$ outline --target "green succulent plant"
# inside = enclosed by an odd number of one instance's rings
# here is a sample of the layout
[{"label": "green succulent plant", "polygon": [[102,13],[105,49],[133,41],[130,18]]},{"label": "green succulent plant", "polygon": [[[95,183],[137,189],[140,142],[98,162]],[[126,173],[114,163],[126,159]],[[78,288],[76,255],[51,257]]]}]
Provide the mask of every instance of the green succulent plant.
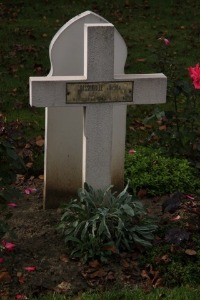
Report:
[{"label": "green succulent plant", "polygon": [[140,200],[138,200],[127,192],[128,185],[119,195],[111,191],[112,186],[105,190],[95,190],[85,182],[84,188],[80,189],[78,193],[78,197],[70,202],[64,205],[64,212],[61,218],[58,228],[63,234],[65,242],[71,251],[71,256],[80,258],[86,261],[90,258],[99,257],[102,261],[106,260],[107,256],[115,252],[134,250],[139,245],[146,247],[151,246],[151,242],[154,238],[153,233],[157,228],[157,226],[152,219],[147,216],[146,211]]}]

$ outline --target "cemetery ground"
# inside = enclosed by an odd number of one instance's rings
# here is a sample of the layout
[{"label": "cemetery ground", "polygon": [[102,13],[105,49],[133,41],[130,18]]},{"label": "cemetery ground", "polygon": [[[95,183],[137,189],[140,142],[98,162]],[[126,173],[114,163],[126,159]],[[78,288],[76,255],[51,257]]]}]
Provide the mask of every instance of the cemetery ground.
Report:
[{"label": "cemetery ground", "polygon": [[[199,62],[200,41],[199,36],[199,0],[183,1],[140,1],[89,1],[85,0],[67,3],[63,0],[59,0],[59,6],[53,1],[34,1],[31,5],[26,1],[7,1],[0,3],[0,19],[3,25],[1,29],[1,72],[0,85],[1,135],[6,127],[6,136],[22,155],[27,168],[25,178],[18,176],[16,185],[22,192],[23,196],[16,201],[17,207],[12,209],[13,215],[9,221],[17,235],[16,239],[8,239],[17,245],[12,252],[5,253],[5,261],[2,265],[0,273],[1,299],[9,299],[18,295],[33,295],[37,297],[45,294],[57,292],[72,295],[85,290],[107,290],[141,286],[145,292],[163,285],[172,288],[180,284],[198,287],[200,274],[199,259],[200,244],[199,235],[199,199],[195,192],[186,199],[174,214],[162,214],[160,209],[163,197],[152,197],[145,201],[145,197],[141,200],[148,204],[148,212],[160,217],[159,230],[156,234],[154,247],[144,253],[140,250],[113,256],[105,266],[95,260],[85,265],[78,261],[70,259],[62,238],[54,228],[61,215],[61,210],[42,210],[42,189],[43,159],[44,109],[29,108],[28,99],[28,76],[46,76],[49,71],[48,49],[49,43],[56,31],[68,20],[87,9],[98,13],[113,23],[125,39],[129,53],[126,66],[126,73],[164,72],[169,78],[169,90],[167,104],[154,111],[154,107],[132,108],[128,110],[127,135],[127,149],[134,149],[136,145],[153,145],[163,148],[170,155],[177,155],[188,158],[195,157],[192,165],[199,166],[199,135],[192,143],[192,156],[190,139],[192,135],[181,140],[174,139],[173,133],[177,131],[177,124],[189,124],[187,116],[175,114],[180,118],[169,117],[177,103],[172,100],[179,98],[179,113],[188,112],[188,107],[184,107],[184,97],[190,94],[181,79],[190,83],[187,68]],[[163,240],[167,229],[180,226],[190,231],[190,239],[182,233],[184,239],[183,245],[174,245]],[[170,40],[170,47],[164,47],[162,36]],[[195,298],[190,295],[187,299],[199,299],[199,295]],[[159,293],[157,299],[166,297]],[[163,110],[168,112],[163,119]],[[173,298],[178,299],[179,291]],[[174,93],[170,87],[175,87]]]},{"label": "cemetery ground", "polygon": [[[16,247],[10,252],[4,253],[5,262],[1,264],[0,275],[0,294],[2,299],[15,299],[15,295],[25,295],[37,298],[47,295],[75,296],[82,300],[82,292],[103,292],[107,291],[119,293],[124,289],[128,291],[137,288],[147,296],[152,292],[156,300],[165,297],[166,290],[157,290],[157,288],[166,287],[170,289],[182,285],[188,285],[188,290],[195,294],[194,298],[179,298],[183,299],[198,299],[198,285],[200,273],[199,264],[200,241],[199,236],[199,219],[200,209],[198,196],[187,195],[175,213],[162,213],[162,203],[166,200],[166,196],[146,198],[141,198],[142,203],[146,206],[148,214],[158,218],[159,229],[155,236],[153,247],[145,251],[140,247],[128,252],[117,254],[111,249],[112,255],[105,264],[98,259],[92,259],[84,264],[79,260],[71,259],[62,237],[56,228],[62,213],[62,209],[42,210],[42,197],[43,181],[41,176],[27,179],[18,175],[16,185],[24,195],[14,202],[18,205],[14,208],[10,208],[13,214],[8,222],[16,235],[14,239],[5,235],[4,239],[15,243]],[[182,239],[182,243],[170,240],[170,236],[166,239],[169,228],[181,228],[181,232],[172,234],[178,239]],[[184,235],[185,228],[190,234],[190,238]],[[188,291],[186,289],[181,296],[185,297]]]}]

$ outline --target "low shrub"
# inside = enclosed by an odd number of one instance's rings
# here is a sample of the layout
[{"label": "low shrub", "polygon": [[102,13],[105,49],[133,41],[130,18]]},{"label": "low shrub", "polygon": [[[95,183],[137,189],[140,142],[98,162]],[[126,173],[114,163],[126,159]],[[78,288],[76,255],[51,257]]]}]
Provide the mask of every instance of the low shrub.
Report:
[{"label": "low shrub", "polygon": [[129,186],[131,190],[135,192],[141,188],[145,188],[149,195],[162,195],[170,193],[177,191],[188,193],[199,193],[200,189],[200,181],[198,177],[198,171],[190,165],[190,164],[186,159],[174,158],[166,157],[158,150],[146,147],[136,147],[136,151],[126,155],[125,166],[125,175],[126,181],[129,181]]},{"label": "low shrub", "polygon": [[151,246],[151,242],[154,238],[153,233],[156,230],[157,226],[151,218],[147,216],[146,212],[141,202],[127,192],[127,187],[118,195],[111,191],[111,187],[105,190],[95,190],[87,184],[85,184],[83,189],[79,190],[77,199],[73,199],[70,203],[65,204],[63,208],[64,210],[58,229],[62,232],[65,242],[71,251],[71,256],[79,258],[86,262],[89,258],[99,258],[103,261],[106,260],[107,256],[118,252],[127,250],[130,251],[134,250],[138,245],[146,247]]},{"label": "low shrub", "polygon": [[[160,242],[152,247],[145,256],[140,256],[139,263],[141,268],[145,268],[150,265],[154,271],[158,272],[164,286],[172,288],[179,286],[200,286],[200,243],[199,232],[196,233],[191,233],[190,241],[184,241],[178,246],[171,243],[167,243],[164,241],[161,242],[162,238],[160,234],[158,235],[161,239]],[[194,253],[191,252],[195,249]],[[189,251],[189,254],[186,253]]]}]

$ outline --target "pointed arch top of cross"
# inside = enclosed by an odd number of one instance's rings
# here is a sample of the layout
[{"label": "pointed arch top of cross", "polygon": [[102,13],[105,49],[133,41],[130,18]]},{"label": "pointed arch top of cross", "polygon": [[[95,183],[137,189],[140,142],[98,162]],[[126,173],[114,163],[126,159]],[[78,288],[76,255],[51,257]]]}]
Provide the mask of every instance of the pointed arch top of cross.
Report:
[{"label": "pointed arch top of cross", "polygon": [[[49,54],[51,63],[51,68],[49,76],[80,76],[84,74],[84,59],[83,55],[84,51],[84,24],[107,23],[111,24],[106,19],[95,13],[90,11],[86,11],[75,17],[70,20],[60,28],[53,38],[50,44],[49,50]],[[127,55],[127,48],[125,43],[122,37],[118,31],[114,27],[114,44],[114,74],[123,74]]]}]

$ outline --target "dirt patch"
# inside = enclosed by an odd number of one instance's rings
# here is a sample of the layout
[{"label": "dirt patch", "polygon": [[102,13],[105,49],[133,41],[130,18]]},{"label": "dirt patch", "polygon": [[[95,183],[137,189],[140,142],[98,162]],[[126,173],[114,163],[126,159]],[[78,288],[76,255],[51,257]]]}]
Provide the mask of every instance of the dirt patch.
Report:
[{"label": "dirt patch", "polygon": [[[110,260],[107,265],[102,265],[97,261],[93,261],[86,265],[82,264],[78,261],[70,259],[62,238],[55,228],[58,223],[61,215],[60,209],[54,210],[43,210],[42,205],[42,197],[43,181],[38,179],[33,179],[24,183],[18,184],[22,192],[29,187],[38,189],[35,193],[26,196],[16,201],[17,207],[12,209],[13,215],[9,221],[9,223],[16,234],[16,240],[11,240],[5,237],[6,241],[14,242],[17,245],[13,251],[5,254],[5,262],[2,264],[0,273],[0,295],[6,299],[15,299],[16,294],[39,296],[55,292],[69,295],[73,295],[86,290],[90,291],[95,289],[102,290],[110,289],[114,287],[119,288],[127,286],[133,287],[142,284],[143,280],[141,276],[141,271],[138,266],[138,256],[142,254],[140,252],[124,253]],[[158,199],[144,201],[151,211],[159,215],[161,211],[160,204],[160,199]],[[30,272],[23,269],[30,266],[36,267],[36,271]],[[2,281],[1,279],[3,273],[7,275]]]}]

